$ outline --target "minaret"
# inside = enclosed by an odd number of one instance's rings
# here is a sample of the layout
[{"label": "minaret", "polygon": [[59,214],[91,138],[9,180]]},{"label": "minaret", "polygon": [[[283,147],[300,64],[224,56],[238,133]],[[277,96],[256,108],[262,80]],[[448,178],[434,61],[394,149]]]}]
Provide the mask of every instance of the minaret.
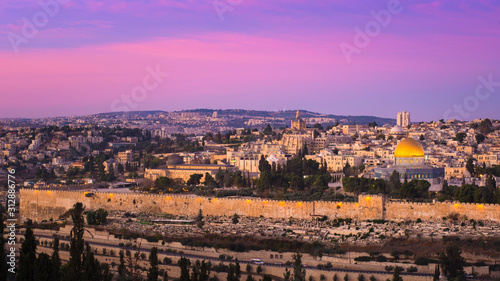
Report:
[{"label": "minaret", "polygon": [[300,118],[300,112],[301,111],[297,110],[296,117],[296,119]]}]

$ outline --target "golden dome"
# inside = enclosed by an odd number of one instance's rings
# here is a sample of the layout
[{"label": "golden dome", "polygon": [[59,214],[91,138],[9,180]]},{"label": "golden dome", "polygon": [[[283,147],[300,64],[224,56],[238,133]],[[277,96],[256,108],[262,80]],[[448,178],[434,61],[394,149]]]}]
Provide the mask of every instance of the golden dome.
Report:
[{"label": "golden dome", "polygon": [[417,140],[410,138],[406,138],[401,140],[399,144],[397,145],[394,153],[394,157],[424,157],[425,153],[423,148],[421,144]]}]

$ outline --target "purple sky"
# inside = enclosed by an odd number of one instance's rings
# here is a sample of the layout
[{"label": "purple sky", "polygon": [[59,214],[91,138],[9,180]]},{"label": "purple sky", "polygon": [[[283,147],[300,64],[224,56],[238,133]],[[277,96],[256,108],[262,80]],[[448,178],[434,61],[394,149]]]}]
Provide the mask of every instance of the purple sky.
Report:
[{"label": "purple sky", "polygon": [[[303,109],[324,113],[347,115],[372,115],[395,118],[397,111],[410,111],[413,121],[429,121],[448,117],[468,120],[486,117],[500,119],[500,2],[491,0],[449,1],[402,0],[380,1],[301,0],[281,1],[229,0],[181,1],[156,0],[136,1],[114,0],[41,0],[52,5],[41,7],[36,0],[0,0],[0,117],[39,117],[89,114],[119,110],[176,110],[198,108],[235,108],[273,110]],[[359,45],[356,29],[370,32],[368,44]],[[382,26],[374,21],[373,12],[391,16]],[[346,58],[341,46],[349,46],[356,51]],[[157,69],[161,75],[155,79],[150,73]],[[33,23],[38,31],[26,28]],[[487,86],[479,81],[492,80]],[[215,6],[227,11],[218,13]]]}]

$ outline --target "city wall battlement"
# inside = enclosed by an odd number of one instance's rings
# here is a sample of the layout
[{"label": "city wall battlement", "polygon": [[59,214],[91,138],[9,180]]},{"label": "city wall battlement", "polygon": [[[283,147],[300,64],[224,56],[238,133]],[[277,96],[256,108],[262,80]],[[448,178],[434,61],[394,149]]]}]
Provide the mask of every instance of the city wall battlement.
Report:
[{"label": "city wall battlement", "polygon": [[453,213],[457,213],[470,219],[500,221],[500,205],[486,204],[440,203],[412,203],[387,200],[382,196],[372,195],[358,195],[358,202],[338,202],[316,201],[310,202],[269,200],[258,198],[218,198],[178,195],[159,195],[132,193],[115,193],[95,192],[89,197],[84,191],[69,191],[20,189],[20,208],[21,220],[31,219],[39,222],[45,220],[56,219],[73,207],[76,202],[82,202],[88,211],[103,208],[109,211],[120,211],[158,213],[166,213],[174,215],[195,216],[201,208],[204,215],[217,216],[231,216],[236,213],[241,216],[287,219],[291,217],[299,219],[309,219],[313,217],[326,216],[330,219],[339,218],[351,218],[357,220],[368,220],[381,219],[398,221],[403,220],[415,220],[419,217],[423,220],[439,220]]}]

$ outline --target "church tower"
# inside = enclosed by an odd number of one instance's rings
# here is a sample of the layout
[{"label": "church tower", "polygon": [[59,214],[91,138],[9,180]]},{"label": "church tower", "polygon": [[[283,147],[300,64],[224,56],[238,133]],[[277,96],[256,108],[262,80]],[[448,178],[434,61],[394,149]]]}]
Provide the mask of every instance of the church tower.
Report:
[{"label": "church tower", "polygon": [[298,109],[295,118],[291,120],[291,129],[294,131],[304,132],[306,129],[306,123],[300,116],[300,112]]}]

